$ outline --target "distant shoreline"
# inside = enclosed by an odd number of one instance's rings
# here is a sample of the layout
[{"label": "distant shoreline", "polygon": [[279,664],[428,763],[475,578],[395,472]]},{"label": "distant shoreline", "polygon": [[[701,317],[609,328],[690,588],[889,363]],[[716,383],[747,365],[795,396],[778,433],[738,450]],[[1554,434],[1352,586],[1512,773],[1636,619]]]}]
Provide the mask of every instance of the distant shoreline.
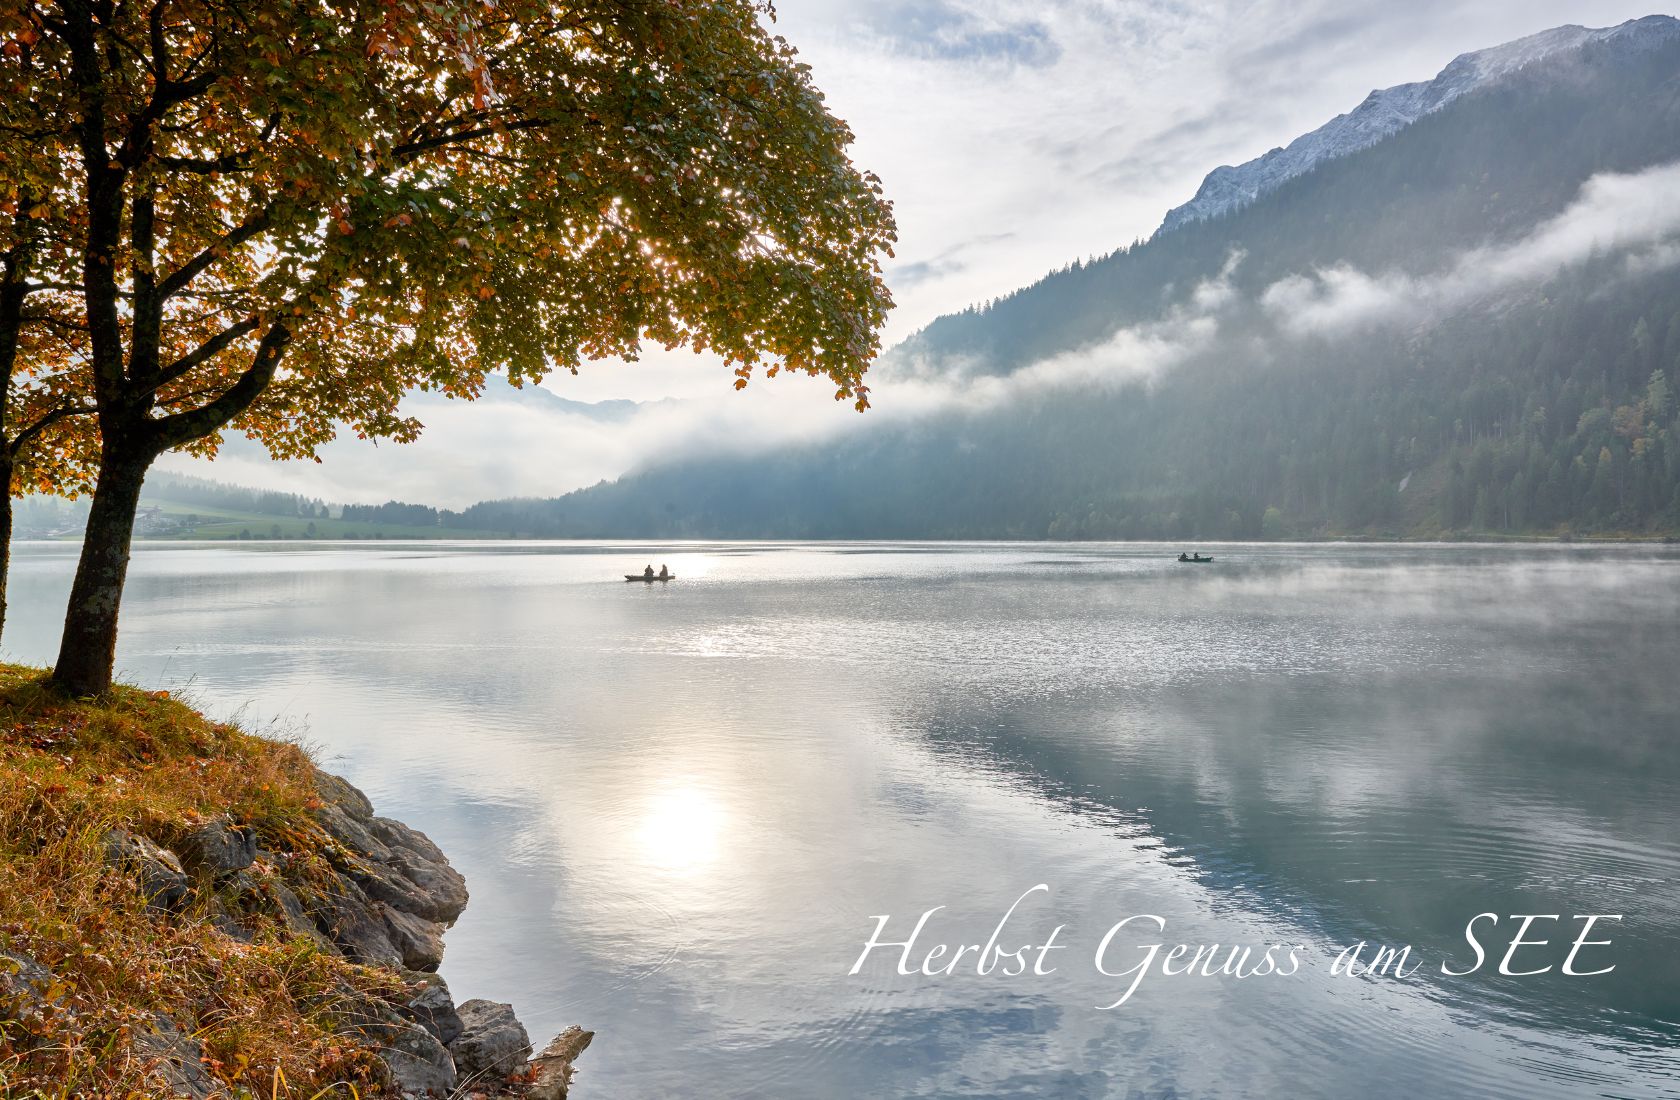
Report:
[{"label": "distant shoreline", "polygon": [[[1281,539],[1208,540],[1204,539],[1037,539],[1003,537],[954,539],[905,536],[829,537],[742,536],[506,536],[464,531],[429,535],[399,534],[338,537],[270,537],[266,536],[202,538],[167,536],[135,536],[134,543],[216,546],[256,543],[271,544],[338,545],[377,543],[393,544],[435,542],[592,544],[611,543],[646,545],[740,543],[847,544],[907,543],[935,545],[1156,546],[1214,547],[1225,546],[1353,545],[1562,545],[1680,545],[1680,535],[1529,535],[1475,534],[1431,536],[1333,535]],[[78,536],[63,535],[44,537],[17,536],[13,544],[74,545],[81,541]]]}]

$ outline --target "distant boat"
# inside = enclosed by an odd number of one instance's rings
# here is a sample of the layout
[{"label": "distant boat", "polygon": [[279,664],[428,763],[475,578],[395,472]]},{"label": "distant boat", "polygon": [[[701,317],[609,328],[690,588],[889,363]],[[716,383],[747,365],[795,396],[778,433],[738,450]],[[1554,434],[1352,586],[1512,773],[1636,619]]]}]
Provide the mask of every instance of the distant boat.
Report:
[{"label": "distant boat", "polygon": [[1214,562],[1214,557],[1210,556],[1205,557],[1198,555],[1194,557],[1180,557],[1175,560],[1181,563],[1192,564],[1205,564]]},{"label": "distant boat", "polygon": [[657,581],[668,581],[673,579],[677,576],[674,573],[662,575],[634,574],[624,575],[625,582],[642,582],[651,583]]}]

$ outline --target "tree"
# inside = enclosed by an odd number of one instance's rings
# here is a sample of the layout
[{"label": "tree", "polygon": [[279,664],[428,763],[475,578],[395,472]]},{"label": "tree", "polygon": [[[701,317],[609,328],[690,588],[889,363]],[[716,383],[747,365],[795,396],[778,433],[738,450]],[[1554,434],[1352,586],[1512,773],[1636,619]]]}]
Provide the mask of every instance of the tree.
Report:
[{"label": "tree", "polygon": [[0,221],[5,227],[0,256],[0,629],[4,628],[14,496],[42,487],[70,491],[84,487],[90,468],[86,434],[66,431],[73,419],[93,411],[69,391],[69,376],[61,373],[38,377],[38,364],[51,357],[41,354],[53,328],[73,323],[44,311],[31,311],[29,297],[42,288],[31,280],[32,261],[45,244],[48,230],[29,214],[36,206],[26,192],[20,198],[0,199]]},{"label": "tree", "polygon": [[1666,418],[1673,404],[1671,391],[1664,372],[1660,369],[1653,372],[1647,385],[1645,401],[1647,413],[1652,421],[1660,426]]},{"label": "tree", "polygon": [[0,80],[11,107],[0,153],[0,198],[71,228],[74,247],[43,256],[42,293],[79,319],[53,363],[79,380],[97,408],[98,475],[54,680],[78,695],[108,687],[133,521],[145,471],[168,449],[213,453],[225,427],[253,434],[278,456],[308,456],[343,423],[359,434],[411,440],[421,425],[398,413],[399,398],[414,386],[471,398],[494,369],[520,384],[597,357],[634,356],[642,340],[717,352],[744,386],[757,367],[827,376],[859,409],[889,299],[878,266],[895,238],[890,208],[876,179],[848,161],[849,129],[830,114],[789,44],[764,29],[774,10],[761,1],[548,3],[543,0],[149,0],[27,0],[0,12]]}]

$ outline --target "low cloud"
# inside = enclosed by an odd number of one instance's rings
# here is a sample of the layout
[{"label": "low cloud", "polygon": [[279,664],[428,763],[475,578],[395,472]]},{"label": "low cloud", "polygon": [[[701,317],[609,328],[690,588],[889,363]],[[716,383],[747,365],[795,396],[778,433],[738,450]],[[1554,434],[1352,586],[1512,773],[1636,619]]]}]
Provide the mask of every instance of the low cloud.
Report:
[{"label": "low cloud", "polygon": [[1604,174],[1588,180],[1570,206],[1515,242],[1463,251],[1433,274],[1421,276],[1337,266],[1279,280],[1250,296],[1237,288],[1235,277],[1246,255],[1233,251],[1217,275],[1197,284],[1159,318],[1123,327],[1098,344],[1050,356],[1002,376],[986,375],[961,362],[917,362],[907,383],[881,387],[883,406],[909,396],[917,411],[997,408],[1030,392],[1051,388],[1107,389],[1153,383],[1175,368],[1211,354],[1262,366],[1299,338],[1343,338],[1374,327],[1417,327],[1533,286],[1595,256],[1621,256],[1621,268],[1632,277],[1680,263],[1680,171],[1679,162],[1630,174]]},{"label": "low cloud", "polygon": [[1680,202],[1680,162],[1629,174],[1605,174],[1589,179],[1572,205],[1517,242],[1465,251],[1440,273],[1421,277],[1398,273],[1370,274],[1344,265],[1273,283],[1259,298],[1263,309],[1275,323],[1290,335],[1339,335],[1374,326],[1406,326],[1425,322],[1482,300],[1542,281],[1595,255],[1622,255],[1629,274],[1643,274],[1680,261]]},{"label": "low cloud", "polygon": [[[467,403],[421,394],[404,404],[425,426],[418,441],[376,444],[346,435],[320,448],[320,462],[271,460],[262,446],[238,436],[229,438],[214,461],[168,454],[159,468],[253,487],[273,489],[341,503],[375,503],[397,500],[458,509],[485,499],[556,496],[651,465],[705,455],[764,450],[826,438],[864,421],[848,402],[834,401],[834,384],[800,375],[757,380],[745,391],[734,391],[730,371],[719,362],[702,362],[688,367],[716,383],[703,395],[641,403],[631,406],[514,399],[505,383],[496,383],[484,399]],[[545,384],[546,393],[563,392],[570,378],[562,376]]]}]

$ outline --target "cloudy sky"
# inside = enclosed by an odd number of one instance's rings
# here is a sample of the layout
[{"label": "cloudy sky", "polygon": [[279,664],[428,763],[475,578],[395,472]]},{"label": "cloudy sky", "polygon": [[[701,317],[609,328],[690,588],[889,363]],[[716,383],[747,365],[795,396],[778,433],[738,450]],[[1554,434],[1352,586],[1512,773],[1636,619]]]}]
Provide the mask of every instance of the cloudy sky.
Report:
[{"label": "cloudy sky", "polygon": [[[856,161],[880,175],[896,208],[901,241],[887,276],[898,303],[886,333],[890,344],[942,314],[1009,291],[1077,258],[1100,255],[1153,232],[1166,210],[1189,199],[1208,169],[1251,159],[1357,105],[1371,89],[1432,77],[1455,56],[1569,22],[1601,27],[1662,10],[1643,0],[1031,0],[779,0],[776,29],[799,48],[834,110],[857,132]],[[725,437],[774,423],[780,433],[830,430],[851,414],[825,401],[826,388],[791,379],[732,392],[726,370],[690,354],[651,356],[636,365],[600,363],[580,376],[553,378],[546,388],[573,401],[679,398],[691,407],[681,416],[666,408],[638,429],[596,425],[531,409],[510,423],[506,410],[426,407],[429,438],[409,447],[335,443],[320,464],[267,465],[237,445],[201,474],[346,500],[408,499],[455,505],[492,495],[552,495],[617,474],[684,432]],[[456,471],[445,484],[433,472]]]}]

